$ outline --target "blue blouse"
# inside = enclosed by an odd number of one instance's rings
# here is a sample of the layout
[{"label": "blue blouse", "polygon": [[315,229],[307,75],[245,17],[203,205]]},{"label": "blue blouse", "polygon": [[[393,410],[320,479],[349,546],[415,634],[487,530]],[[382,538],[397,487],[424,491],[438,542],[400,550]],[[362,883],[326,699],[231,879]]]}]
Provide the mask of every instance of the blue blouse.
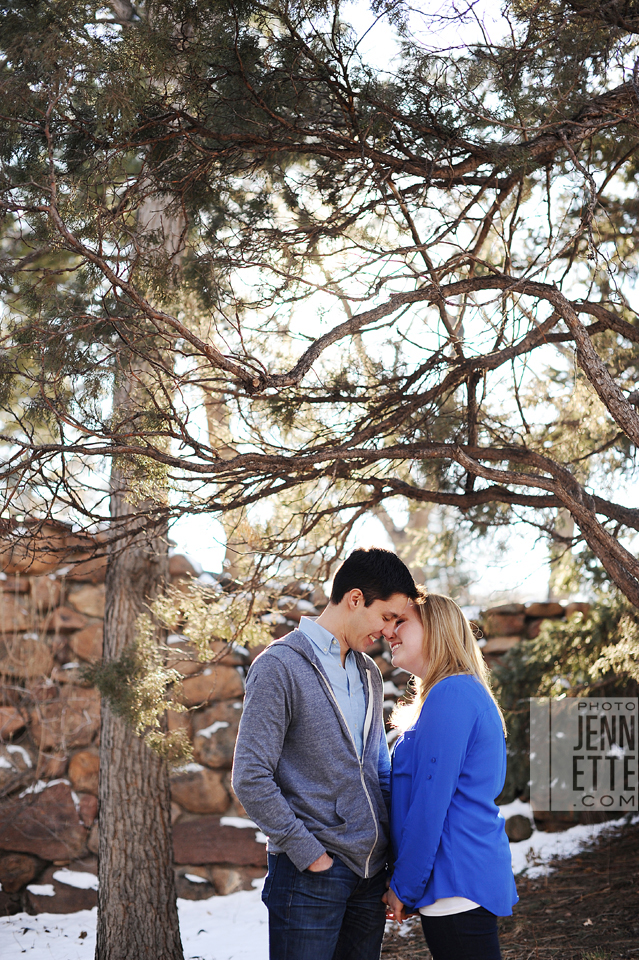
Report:
[{"label": "blue blouse", "polygon": [[399,899],[410,909],[416,910],[441,898],[457,896],[472,900],[496,915],[510,915],[517,896],[504,820],[500,817],[494,800],[502,790],[506,771],[506,748],[500,717],[493,701],[481,683],[472,676],[456,675],[440,681],[430,691],[414,728],[408,730],[398,739],[393,756],[391,782],[391,841],[394,865],[391,887]]}]

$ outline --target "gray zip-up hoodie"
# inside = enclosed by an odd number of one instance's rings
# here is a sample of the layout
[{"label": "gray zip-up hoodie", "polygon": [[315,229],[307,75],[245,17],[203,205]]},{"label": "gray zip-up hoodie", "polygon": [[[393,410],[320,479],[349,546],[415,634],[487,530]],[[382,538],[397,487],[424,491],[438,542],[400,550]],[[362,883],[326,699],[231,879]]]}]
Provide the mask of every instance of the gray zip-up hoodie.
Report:
[{"label": "gray zip-up hoodie", "polygon": [[382,733],[383,684],[379,669],[369,656],[355,652],[364,687],[366,706],[363,754],[360,762],[355,744],[326,675],[312,645],[302,632],[297,630],[270,645],[254,662],[248,674],[244,707],[234,757],[233,788],[247,812],[269,838],[269,852],[286,854],[300,871],[305,869],[326,851],[335,854],[360,877],[372,876],[385,866],[388,843],[388,813],[379,783],[378,764]]}]

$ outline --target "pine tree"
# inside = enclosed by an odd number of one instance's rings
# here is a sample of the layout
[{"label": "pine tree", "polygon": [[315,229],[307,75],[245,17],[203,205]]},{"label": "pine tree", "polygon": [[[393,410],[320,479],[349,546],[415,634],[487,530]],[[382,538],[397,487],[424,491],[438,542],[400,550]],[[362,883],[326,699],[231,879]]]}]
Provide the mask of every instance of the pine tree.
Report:
[{"label": "pine tree", "polygon": [[[346,501],[362,513],[393,497],[453,507],[478,531],[522,517],[563,547],[588,548],[633,605],[639,603],[638,565],[623,532],[637,530],[638,512],[611,498],[601,476],[629,474],[639,430],[635,391],[637,323],[626,297],[636,258],[636,94],[630,77],[636,45],[632,16],[613,26],[604,10],[547,1],[507,6],[497,43],[478,31],[460,46],[423,42],[401,6],[381,10],[400,37],[398,58],[384,71],[366,64],[338,3],[308,9],[289,2],[251,8],[229,4],[113,6],[113,17],[90,5],[13,5],[7,9],[3,79],[6,296],[14,324],[5,377],[33,398],[16,427],[7,483],[56,490],[56,504],[87,500],[82,482],[59,469],[61,453],[85,463],[126,453],[163,465],[176,491],[164,512],[246,510],[259,499],[289,500],[291,527],[267,549],[312,554],[352,521],[340,511]],[[155,409],[118,432],[100,397],[120,342],[151,361]],[[184,219],[184,260],[177,290],[163,255],[161,230],[141,232],[137,213],[149,197],[163,197]],[[228,408],[236,457],[204,443],[189,414],[203,392]],[[182,359],[160,371],[153,357],[155,336]],[[28,427],[36,413],[48,426],[47,443]],[[442,25],[436,16],[424,13],[425,35]]]},{"label": "pine tree", "polygon": [[500,802],[508,802],[518,796],[529,797],[529,731],[530,697],[566,696],[589,697],[637,696],[639,688],[639,618],[636,610],[615,592],[601,596],[588,615],[578,614],[566,621],[545,621],[537,638],[520,642],[503,657],[494,672],[495,690],[505,714],[508,730],[508,764],[506,781]]},{"label": "pine tree", "polygon": [[[420,25],[400,3],[375,6],[397,44],[397,57],[383,70],[366,62],[339,3],[128,3],[33,2],[4,4],[0,70],[3,339],[1,366],[4,452],[2,495],[10,517],[71,519],[89,532],[104,520],[110,498],[107,657],[117,657],[132,639],[141,607],[164,589],[167,522],[182,512],[225,514],[237,550],[244,546],[263,568],[286,562],[316,569],[339,553],[358,518],[398,497],[420,510],[435,505],[461,512],[459,522],[480,533],[521,518],[586,564],[592,556],[634,608],[639,607],[639,565],[629,539],[639,528],[639,511],[613,495],[614,484],[631,475],[639,433],[636,350],[639,328],[627,291],[637,267],[637,20],[631,7],[547,0],[507,3],[495,40],[473,27],[473,5],[447,25],[427,10]],[[132,752],[153,771],[156,814],[149,837],[163,838],[162,864],[145,890],[159,905],[172,902],[166,862],[166,794],[161,766],[137,742]],[[175,914],[164,932],[152,910],[145,938],[150,956],[180,956]],[[134,912],[119,945],[100,939],[100,956],[143,955]],[[220,434],[197,423],[197,408],[219,411]],[[105,734],[132,744],[105,707]],[[127,577],[137,588],[125,610]],[[259,501],[275,510],[252,514]]]}]

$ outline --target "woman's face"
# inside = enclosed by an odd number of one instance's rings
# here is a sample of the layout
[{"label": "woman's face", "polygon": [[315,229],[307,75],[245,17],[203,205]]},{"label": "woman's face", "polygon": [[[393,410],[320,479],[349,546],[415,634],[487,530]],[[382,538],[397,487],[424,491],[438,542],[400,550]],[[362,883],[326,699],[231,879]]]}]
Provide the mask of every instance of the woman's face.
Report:
[{"label": "woman's face", "polygon": [[423,645],[424,631],[420,615],[416,606],[411,602],[408,607],[401,622],[396,629],[396,635],[390,641],[391,652],[393,665],[421,678],[426,674],[427,664]]}]

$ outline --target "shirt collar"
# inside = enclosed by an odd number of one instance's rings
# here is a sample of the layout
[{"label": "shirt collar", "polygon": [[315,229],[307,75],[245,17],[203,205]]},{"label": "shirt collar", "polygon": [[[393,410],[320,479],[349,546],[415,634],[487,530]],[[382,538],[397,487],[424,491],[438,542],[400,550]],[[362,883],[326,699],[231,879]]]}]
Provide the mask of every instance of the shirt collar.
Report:
[{"label": "shirt collar", "polygon": [[331,654],[340,656],[340,648],[339,641],[328,630],[318,623],[316,619],[303,616],[300,620],[299,628],[311,641],[317,649],[319,653],[324,655]]}]

